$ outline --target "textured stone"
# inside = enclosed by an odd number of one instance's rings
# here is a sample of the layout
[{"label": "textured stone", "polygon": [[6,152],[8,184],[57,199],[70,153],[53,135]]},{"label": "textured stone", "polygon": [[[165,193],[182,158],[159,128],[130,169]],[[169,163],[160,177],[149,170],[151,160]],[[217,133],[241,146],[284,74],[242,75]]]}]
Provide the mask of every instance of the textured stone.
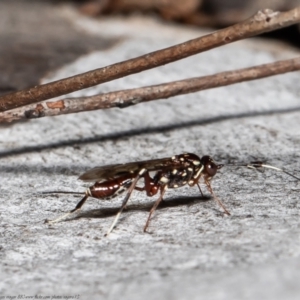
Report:
[{"label": "textured stone", "polygon": [[[231,216],[225,216],[213,200],[202,199],[197,189],[182,188],[168,191],[164,204],[157,211],[149,226],[150,235],[143,233],[142,229],[154,199],[136,191],[114,231],[108,238],[104,237],[122,200],[104,201],[89,199],[76,218],[50,226],[42,223],[47,218],[54,218],[75,207],[81,196],[61,194],[44,195],[39,192],[55,190],[84,192],[86,185],[76,179],[81,173],[94,166],[170,156],[187,151],[201,155],[210,154],[219,164],[230,161],[243,162],[260,159],[268,159],[269,163],[300,173],[300,152],[299,72],[134,106],[124,109],[115,109],[33,120],[1,128],[0,149],[1,166],[0,199],[0,288],[1,296],[75,296],[84,299],[297,299],[299,294],[300,235],[299,216],[299,182],[283,174],[268,170],[262,173],[246,169],[223,168],[212,183],[215,192],[231,212]],[[137,17],[90,20],[80,17],[70,8],[62,7],[62,14],[74,28],[87,31],[104,39],[108,37],[123,41],[108,49],[95,51],[67,64],[51,74],[42,82],[50,81],[133,57],[201,35],[203,31],[159,23],[154,20]],[[85,95],[146,85],[260,64],[292,56],[296,53],[284,45],[252,39],[227,46],[171,64],[72,94]]]}]

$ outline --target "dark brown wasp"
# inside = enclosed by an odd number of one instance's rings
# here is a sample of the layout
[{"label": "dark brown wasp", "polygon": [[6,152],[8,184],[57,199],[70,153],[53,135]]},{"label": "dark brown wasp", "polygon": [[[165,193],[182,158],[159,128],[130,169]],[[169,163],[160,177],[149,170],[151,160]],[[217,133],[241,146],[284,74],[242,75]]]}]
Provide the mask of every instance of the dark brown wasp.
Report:
[{"label": "dark brown wasp", "polygon": [[[205,156],[199,158],[196,154],[186,153],[167,158],[150,160],[121,164],[109,165],[92,169],[81,175],[79,178],[84,181],[91,181],[96,182],[86,190],[85,195],[73,210],[58,218],[46,223],[54,223],[66,218],[66,217],[80,209],[89,197],[105,200],[110,199],[127,191],[119,211],[107,234],[111,232],[115,226],[133,191],[134,190],[145,191],[148,196],[153,196],[159,193],[159,197],[150,211],[148,218],[144,227],[144,231],[146,231],[152,215],[159,204],[162,200],[167,189],[178,188],[186,185],[191,186],[197,185],[203,196],[199,183],[200,179],[203,178],[204,182],[218,204],[222,207],[226,214],[230,214],[223,204],[214,194],[210,184],[212,178],[223,165],[217,165],[210,156]],[[144,183],[142,187],[137,185],[141,179]]]},{"label": "dark brown wasp", "polygon": [[[218,170],[225,165],[220,164],[216,164],[210,156],[204,156],[201,158],[194,154],[190,153],[183,153],[185,154],[176,155],[170,158],[166,158],[110,165],[94,168],[81,175],[79,179],[87,182],[91,181],[95,183],[87,189],[84,196],[78,203],[75,208],[59,218],[52,220],[46,220],[47,223],[55,223],[64,219],[71,214],[81,209],[81,208],[89,197],[105,200],[107,200],[126,192],[121,206],[112,224],[106,234],[107,235],[112,231],[115,226],[133,191],[134,190],[146,192],[147,196],[152,196],[159,194],[158,198],[150,211],[143,230],[146,231],[152,215],[162,200],[167,189],[172,189],[181,187],[187,185],[191,187],[197,185],[201,194],[203,195],[199,183],[202,178],[208,190],[212,195],[215,201],[219,204],[226,214],[231,215],[219,198],[214,193],[210,184],[211,180],[216,174]],[[266,168],[271,168],[285,173],[299,180],[300,179],[289,173],[281,169],[267,165],[260,161],[256,161],[249,164],[235,165],[231,166],[246,167],[255,169]],[[143,181],[143,186],[138,186],[139,181]]]}]

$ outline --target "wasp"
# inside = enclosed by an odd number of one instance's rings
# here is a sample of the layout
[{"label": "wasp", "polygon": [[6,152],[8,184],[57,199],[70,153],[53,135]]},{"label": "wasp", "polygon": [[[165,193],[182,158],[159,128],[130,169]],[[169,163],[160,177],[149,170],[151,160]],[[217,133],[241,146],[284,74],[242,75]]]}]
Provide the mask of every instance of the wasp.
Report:
[{"label": "wasp", "polygon": [[[213,159],[209,156],[200,157],[192,153],[183,153],[172,157],[119,164],[108,165],[91,169],[80,176],[79,179],[86,182],[96,182],[86,190],[83,198],[79,201],[75,208],[68,212],[64,215],[53,220],[47,220],[44,222],[53,224],[62,220],[81,209],[84,204],[89,197],[104,200],[109,200],[122,194],[126,193],[120,208],[112,224],[105,235],[109,235],[116,225],[134,190],[142,192],[146,192],[147,196],[151,197],[158,194],[158,197],[150,211],[144,227],[144,232],[146,232],[153,214],[160,203],[168,189],[174,189],[186,186],[197,186],[202,196],[203,194],[200,185],[202,179],[208,190],[220,207],[224,210],[225,214],[230,215],[230,213],[220,199],[215,195],[211,186],[211,180],[224,165],[215,163]],[[255,161],[248,164],[232,165],[231,166],[245,167],[254,169],[269,168],[283,172],[299,180],[299,178],[279,168],[267,165],[260,161]],[[142,185],[139,184],[142,180]]]}]

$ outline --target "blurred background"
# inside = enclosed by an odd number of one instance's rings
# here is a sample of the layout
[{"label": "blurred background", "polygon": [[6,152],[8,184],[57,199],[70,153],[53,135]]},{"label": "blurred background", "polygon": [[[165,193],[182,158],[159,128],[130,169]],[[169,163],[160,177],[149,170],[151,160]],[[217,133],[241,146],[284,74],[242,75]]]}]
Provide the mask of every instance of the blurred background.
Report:
[{"label": "blurred background", "polygon": [[[150,19],[160,20],[162,22],[203,29],[209,31],[236,23],[245,19],[256,13],[259,9],[270,8],[274,10],[288,10],[300,5],[300,0],[216,0],[150,0],[22,0],[0,0],[0,68],[2,72],[0,79],[0,95],[40,84],[40,79],[63,65],[73,61],[78,57],[96,50],[103,50],[111,47],[119,41],[108,32],[99,37],[84,30],[79,30],[72,24],[74,20],[79,18],[78,15],[69,15],[70,7],[80,15],[92,20],[102,20],[112,15],[117,18],[125,18],[135,16],[139,16],[141,20],[145,17],[145,24]],[[280,40],[296,48],[300,48],[299,26],[292,26],[278,31],[267,34],[263,37]],[[123,29],[117,27],[117,31]],[[143,33],[141,28],[139,35]]]},{"label": "blurred background", "polygon": [[[188,0],[184,1],[178,0],[146,0],[142,1],[138,0],[76,0],[81,12],[91,16],[96,16],[108,14],[128,14],[136,12],[141,12],[147,14],[155,14],[165,20],[174,21],[198,26],[221,27],[227,26],[241,21],[251,16],[261,9],[268,8],[281,11],[288,10],[300,5],[300,0],[246,0],[242,1],[236,0]],[[296,37],[294,35],[296,26],[292,29],[288,30],[290,36],[282,35],[288,38]],[[300,45],[300,38],[292,42],[294,42]]]},{"label": "blurred background", "polygon": [[80,6],[81,11],[89,15],[95,16],[103,14],[122,13],[130,13],[136,11],[148,13],[155,12],[163,18],[169,20],[174,20],[202,26],[224,26],[238,22],[250,16],[260,9],[269,8],[276,10],[288,10],[300,4],[300,0],[246,0],[242,1],[236,0],[188,0],[184,1],[178,0],[146,0],[142,1],[138,0],[78,0],[76,1]]}]

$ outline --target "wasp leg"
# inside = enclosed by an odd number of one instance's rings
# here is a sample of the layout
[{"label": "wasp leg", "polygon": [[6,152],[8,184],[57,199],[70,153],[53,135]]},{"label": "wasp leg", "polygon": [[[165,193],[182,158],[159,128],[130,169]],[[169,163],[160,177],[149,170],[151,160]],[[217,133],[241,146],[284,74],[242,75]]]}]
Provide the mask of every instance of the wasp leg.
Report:
[{"label": "wasp leg", "polygon": [[145,233],[149,225],[152,214],[153,214],[160,203],[163,199],[163,196],[168,187],[167,185],[166,185],[161,188],[161,190],[160,197],[157,199],[149,213],[146,223],[144,227],[144,231]]},{"label": "wasp leg", "polygon": [[136,187],[136,185],[138,181],[147,171],[148,170],[144,168],[140,170],[137,176],[133,181],[130,187],[129,188],[127,193],[117,214],[112,224],[105,235],[106,236],[108,236],[112,231],[117,223],[124,208],[125,208],[128,201],[133,191]]},{"label": "wasp leg", "polygon": [[205,183],[209,191],[212,195],[214,199],[218,204],[220,206],[221,206],[224,211],[227,215],[230,215],[230,213],[226,208],[224,204],[222,202],[214,193],[211,186],[209,181],[206,179],[205,178]]},{"label": "wasp leg", "polygon": [[197,181],[197,185],[202,196],[203,198],[204,196],[204,195],[198,182]]},{"label": "wasp leg", "polygon": [[56,223],[66,218],[71,214],[81,209],[81,208],[86,201],[90,195],[90,193],[89,188],[85,193],[85,195],[78,203],[74,209],[59,217],[53,220],[45,220],[45,223],[51,224]]},{"label": "wasp leg", "polygon": [[134,189],[141,192],[145,191],[145,187],[135,187]]},{"label": "wasp leg", "polygon": [[134,189],[143,192],[141,191],[146,191],[147,196],[151,197],[158,193],[159,188],[159,184],[158,186],[154,179],[150,177],[149,172],[144,172],[146,173],[142,176],[144,179],[144,186],[142,187],[137,187],[137,185]]}]

